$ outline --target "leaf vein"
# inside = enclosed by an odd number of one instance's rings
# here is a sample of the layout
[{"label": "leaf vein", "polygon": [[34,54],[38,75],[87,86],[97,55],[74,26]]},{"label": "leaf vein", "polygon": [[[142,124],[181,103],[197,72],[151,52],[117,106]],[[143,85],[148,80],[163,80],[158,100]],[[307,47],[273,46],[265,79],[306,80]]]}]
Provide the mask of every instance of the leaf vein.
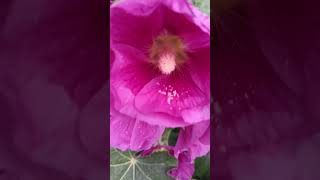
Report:
[{"label": "leaf vein", "polygon": [[127,169],[119,180],[122,180],[128,172],[132,165],[132,163]]},{"label": "leaf vein", "polygon": [[147,163],[140,161],[139,162],[140,164],[147,165],[161,166],[166,166],[166,164],[164,163]]},{"label": "leaf vein", "polygon": [[136,165],[138,169],[148,180],[152,180],[150,177],[145,174],[145,173],[138,164]]},{"label": "leaf vein", "polygon": [[135,180],[135,164],[133,164],[133,180]]},{"label": "leaf vein", "polygon": [[128,162],[126,162],[118,164],[110,164],[111,167],[116,167],[123,166],[131,163],[130,162],[129,160]]},{"label": "leaf vein", "polygon": [[131,160],[130,157],[129,157],[125,155],[121,152],[119,150],[115,149],[115,152],[116,150],[119,154],[120,155],[125,158],[129,160]]}]

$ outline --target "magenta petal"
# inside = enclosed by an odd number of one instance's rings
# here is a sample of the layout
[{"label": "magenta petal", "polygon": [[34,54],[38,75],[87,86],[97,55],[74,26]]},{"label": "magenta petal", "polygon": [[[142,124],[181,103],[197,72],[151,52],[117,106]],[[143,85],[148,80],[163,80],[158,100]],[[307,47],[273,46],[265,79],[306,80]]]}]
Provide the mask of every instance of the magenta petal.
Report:
[{"label": "magenta petal", "polygon": [[191,52],[195,52],[197,49],[204,48],[210,48],[210,34],[205,33],[199,30],[198,30],[194,32],[189,32],[180,34],[180,37],[183,39],[187,49]]},{"label": "magenta petal", "polygon": [[206,15],[202,13],[185,0],[161,0],[163,1],[155,0],[142,1],[138,0],[125,0],[112,5],[110,18],[111,24],[111,37],[113,42],[123,44],[127,44],[140,49],[144,49],[152,43],[152,38],[159,34],[164,28],[172,28],[172,25],[176,26],[173,31],[174,34],[179,34],[179,32],[185,32],[196,28],[208,34],[210,33],[209,27],[210,25],[210,18]]},{"label": "magenta petal", "polygon": [[207,119],[207,120],[200,123],[194,124],[191,129],[192,140],[195,140],[200,138],[203,137],[206,132],[207,129],[210,128],[210,120]]},{"label": "magenta petal", "polygon": [[121,151],[130,150],[138,151],[147,149],[153,146],[160,138],[165,128],[161,127],[147,124],[147,123],[134,119],[122,114],[118,113],[113,113],[111,117],[110,124],[110,142],[111,146],[123,150]]},{"label": "magenta petal", "polygon": [[160,33],[162,25],[162,17],[159,13],[159,11],[153,12],[154,10],[153,8],[149,8],[149,5],[146,9],[147,13],[152,13],[154,14],[146,16],[137,15],[136,12],[144,12],[142,8],[145,8],[142,6],[138,6],[139,3],[132,3],[133,8],[135,7],[140,8],[139,11],[131,11],[128,6],[124,6],[122,2],[113,5],[111,9],[110,16],[110,32],[111,42],[115,44],[125,44],[136,48],[146,53],[148,52],[148,47],[152,44],[152,39]]},{"label": "magenta petal", "polygon": [[[111,79],[111,84],[110,88],[111,92],[111,106],[110,139],[110,143],[112,147],[118,148],[122,150],[128,150],[128,149],[137,151],[147,149],[156,143],[160,138],[164,130],[164,128],[157,125],[150,125],[144,122],[140,121],[136,119],[136,111],[133,105],[135,94],[136,89],[139,89],[139,87],[144,85],[143,81],[133,81],[132,78],[138,77],[139,73],[140,72],[141,78],[148,78],[149,76],[145,76],[146,71],[139,71],[135,73],[140,68],[139,63],[136,63],[131,66],[124,66],[121,70],[121,68],[118,69],[114,68],[113,75]],[[115,61],[118,63],[120,61]]]},{"label": "magenta petal", "polygon": [[190,57],[191,59],[189,62],[190,67],[193,67],[189,69],[191,76],[193,80],[202,91],[205,92],[206,96],[210,97],[210,51],[210,47],[206,47],[208,48],[202,48],[197,50],[197,52],[193,52]]},{"label": "magenta petal", "polygon": [[123,50],[127,53],[120,53],[117,51],[115,51],[115,55],[116,59],[111,73],[111,77],[110,82],[113,95],[112,103],[114,104],[114,108],[118,111],[131,117],[135,118],[136,114],[136,110],[134,106],[134,99],[137,92],[148,82],[154,77],[153,71],[149,68],[147,63],[140,59],[146,58],[142,55],[139,55],[139,52],[133,48],[125,46],[116,46],[118,50]]},{"label": "magenta petal", "polygon": [[176,145],[174,149],[174,153],[177,158],[181,152],[188,151],[190,155],[190,158],[193,160],[198,157],[202,156],[208,153],[210,149],[210,143],[205,142],[204,144],[203,142],[199,140],[205,135],[206,131],[210,125],[210,121],[204,121],[206,122],[196,123],[198,124],[188,126],[180,130],[179,136]]},{"label": "magenta petal", "polygon": [[173,0],[175,1],[169,0],[150,0],[146,1],[136,0],[125,0],[113,5],[113,8],[119,8],[125,10],[126,12],[136,16],[149,16],[154,10],[160,6],[163,6],[169,8],[170,10],[183,15],[189,18],[194,20],[196,24],[200,26],[199,22],[207,28],[209,28],[210,22],[210,18],[206,15],[195,8],[186,0]]},{"label": "magenta petal", "polygon": [[142,63],[135,63],[129,65],[125,67],[118,73],[114,73],[112,79],[113,80],[112,84],[116,85],[120,85],[129,88],[132,92],[133,94],[137,94],[145,85],[148,82],[154,77],[154,75],[151,70],[148,70],[148,66],[146,64]]},{"label": "magenta petal", "polygon": [[189,125],[187,122],[183,121],[184,120],[180,117],[176,117],[169,115],[165,113],[150,113],[148,114],[138,113],[137,116],[138,119],[142,121],[146,122],[153,125],[159,125],[170,128],[183,127]]},{"label": "magenta petal", "polygon": [[[159,140],[165,128],[157,125],[150,125],[144,122],[137,120],[135,116],[133,108],[132,110],[129,102],[133,102],[131,101],[129,96],[128,103],[122,108],[116,107],[116,104],[122,101],[119,101],[119,97],[117,101],[114,100],[118,98],[116,97],[114,88],[111,88],[111,94],[110,92],[111,97],[110,112],[111,115],[110,120],[110,143],[111,147],[117,148],[123,150],[123,151],[128,150],[133,150],[138,151],[147,149],[151,147]],[[124,110],[133,111],[131,112],[122,113],[117,110]],[[130,114],[131,116],[125,115]],[[122,99],[124,96],[122,94]]]},{"label": "magenta petal", "polygon": [[204,105],[208,102],[207,98],[201,91],[194,83],[191,78],[186,77],[164,76],[154,78],[154,79],[147,84],[137,95],[135,99],[135,105],[138,110],[139,111],[144,114],[153,113],[166,113],[175,117],[180,117],[183,110],[195,108],[200,107]]},{"label": "magenta petal", "polygon": [[164,128],[162,127],[150,125],[144,122],[137,120],[136,121],[132,135],[131,139],[130,146],[132,150],[139,150],[146,149],[151,147],[151,145],[155,144],[155,142],[159,140],[164,130]]},{"label": "magenta petal", "polygon": [[111,101],[114,109],[120,113],[129,116],[133,118],[135,118],[137,113],[135,108],[133,106],[134,99],[134,95],[131,91],[131,90],[125,87],[119,87],[116,89],[112,86],[111,85],[111,89],[112,95],[113,97]]},{"label": "magenta petal", "polygon": [[123,1],[119,1],[113,5],[112,10],[113,11],[119,9],[126,11],[127,13],[131,15],[140,17],[141,16],[148,16],[152,13],[154,12],[154,11],[162,2],[158,0],[150,0],[146,1],[134,0],[127,0]]},{"label": "magenta petal", "polygon": [[195,24],[196,24],[205,32],[210,34],[210,17],[204,13],[194,6],[193,6],[191,2],[188,2],[189,6],[190,10],[191,8],[193,20]]},{"label": "magenta petal", "polygon": [[169,175],[177,179],[178,180],[189,180],[191,179],[194,172],[194,164],[192,160],[190,159],[190,155],[186,152],[184,152],[180,154],[178,158],[178,164],[177,168],[173,169],[169,171]]},{"label": "magenta petal", "polygon": [[201,143],[203,143],[205,145],[210,145],[210,135],[211,137],[210,130],[210,126],[209,126],[201,138],[199,139]]},{"label": "magenta petal", "polygon": [[144,63],[148,63],[148,58],[142,51],[130,46],[121,44],[111,44],[112,48],[112,50],[114,53],[114,58],[116,59],[115,64],[115,68],[113,68],[111,69],[111,73],[118,72],[116,71],[130,65],[131,64],[139,63],[140,64]]},{"label": "magenta petal", "polygon": [[110,120],[110,143],[111,147],[115,147],[124,151],[130,148],[131,135],[135,124],[135,120],[134,119],[124,115],[118,113],[115,115],[112,114]]},{"label": "magenta petal", "polygon": [[134,95],[143,88],[143,86],[151,80],[156,74],[148,62],[147,58],[139,51],[134,48],[128,46],[122,45],[118,45],[113,47],[117,50],[114,50],[116,59],[114,63],[113,68],[111,71],[111,82],[112,86],[116,87],[125,87],[131,90]]},{"label": "magenta petal", "polygon": [[192,124],[207,120],[208,119],[210,118],[210,104],[206,104],[208,105],[198,107],[190,108],[182,111],[181,114],[184,121],[189,123]]}]

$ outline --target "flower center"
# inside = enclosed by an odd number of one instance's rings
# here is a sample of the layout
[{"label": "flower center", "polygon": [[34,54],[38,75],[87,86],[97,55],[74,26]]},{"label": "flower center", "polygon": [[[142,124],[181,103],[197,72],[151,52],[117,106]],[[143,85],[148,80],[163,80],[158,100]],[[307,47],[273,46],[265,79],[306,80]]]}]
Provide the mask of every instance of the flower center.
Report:
[{"label": "flower center", "polygon": [[165,54],[163,55],[159,58],[158,67],[160,71],[164,74],[169,74],[174,71],[176,67],[175,56],[172,54]]},{"label": "flower center", "polygon": [[166,75],[169,75],[183,64],[187,58],[182,40],[178,37],[173,35],[159,35],[153,42],[152,46],[150,50],[150,57],[151,63],[153,63],[160,71],[162,73]]}]

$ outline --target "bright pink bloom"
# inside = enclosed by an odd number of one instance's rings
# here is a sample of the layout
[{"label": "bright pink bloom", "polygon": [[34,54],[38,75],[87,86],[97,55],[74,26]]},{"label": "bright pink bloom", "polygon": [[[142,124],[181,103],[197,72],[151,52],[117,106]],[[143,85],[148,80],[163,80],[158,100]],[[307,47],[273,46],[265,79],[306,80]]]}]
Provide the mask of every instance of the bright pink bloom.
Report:
[{"label": "bright pink bloom", "polygon": [[206,121],[199,123],[181,129],[179,135],[176,145],[173,150],[174,151],[174,155],[178,160],[178,168],[171,170],[170,175],[180,180],[190,180],[193,174],[194,170],[194,160],[198,157],[206,155],[210,149],[210,121]]},{"label": "bright pink bloom", "polygon": [[169,171],[169,175],[173,177],[175,177],[176,180],[189,180],[191,179],[194,172],[194,161],[190,159],[190,157],[189,152],[182,152],[178,157],[178,167]]},{"label": "bright pink bloom", "polygon": [[[170,1],[168,0],[152,0],[148,1],[130,0],[124,0],[114,4],[111,8],[111,46],[116,53],[114,65],[111,71],[111,86],[114,86],[118,95],[133,100],[127,105],[130,110],[129,112],[122,112],[130,116],[151,124],[169,127],[180,127],[189,125],[209,119],[210,113],[209,107],[210,99],[210,42],[209,19],[193,8],[190,4],[183,0]],[[120,101],[116,97],[115,102]]]},{"label": "bright pink bloom", "polygon": [[[111,70],[110,84],[111,94],[111,146],[123,149],[141,150],[150,148],[160,137],[164,127],[183,127],[177,145],[174,150],[175,155],[179,160],[178,172],[174,170],[170,173],[177,178],[192,176],[194,158],[207,153],[209,145],[206,140],[204,133],[208,129],[210,116],[210,37],[209,18],[193,7],[185,0],[151,0],[147,1],[135,0],[125,0],[112,4],[111,9],[110,20],[111,34],[111,47],[114,53],[114,58]],[[183,146],[182,139],[186,137],[190,137]],[[200,151],[195,150],[194,147],[200,147]]]}]

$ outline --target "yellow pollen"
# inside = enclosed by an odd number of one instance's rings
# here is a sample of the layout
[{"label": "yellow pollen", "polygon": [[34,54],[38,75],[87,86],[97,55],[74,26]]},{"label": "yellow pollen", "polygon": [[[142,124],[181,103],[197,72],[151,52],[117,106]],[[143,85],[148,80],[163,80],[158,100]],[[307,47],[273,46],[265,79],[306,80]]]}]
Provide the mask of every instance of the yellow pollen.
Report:
[{"label": "yellow pollen", "polygon": [[154,40],[152,45],[150,49],[150,57],[151,63],[155,65],[160,71],[162,73],[166,75],[170,74],[184,64],[187,58],[187,54],[186,54],[184,45],[182,41],[178,36],[172,35],[161,35],[154,39]]},{"label": "yellow pollen", "polygon": [[167,74],[167,75],[174,71],[176,66],[175,56],[171,54],[165,54],[160,57],[158,62],[158,66],[160,70],[163,74]]}]

